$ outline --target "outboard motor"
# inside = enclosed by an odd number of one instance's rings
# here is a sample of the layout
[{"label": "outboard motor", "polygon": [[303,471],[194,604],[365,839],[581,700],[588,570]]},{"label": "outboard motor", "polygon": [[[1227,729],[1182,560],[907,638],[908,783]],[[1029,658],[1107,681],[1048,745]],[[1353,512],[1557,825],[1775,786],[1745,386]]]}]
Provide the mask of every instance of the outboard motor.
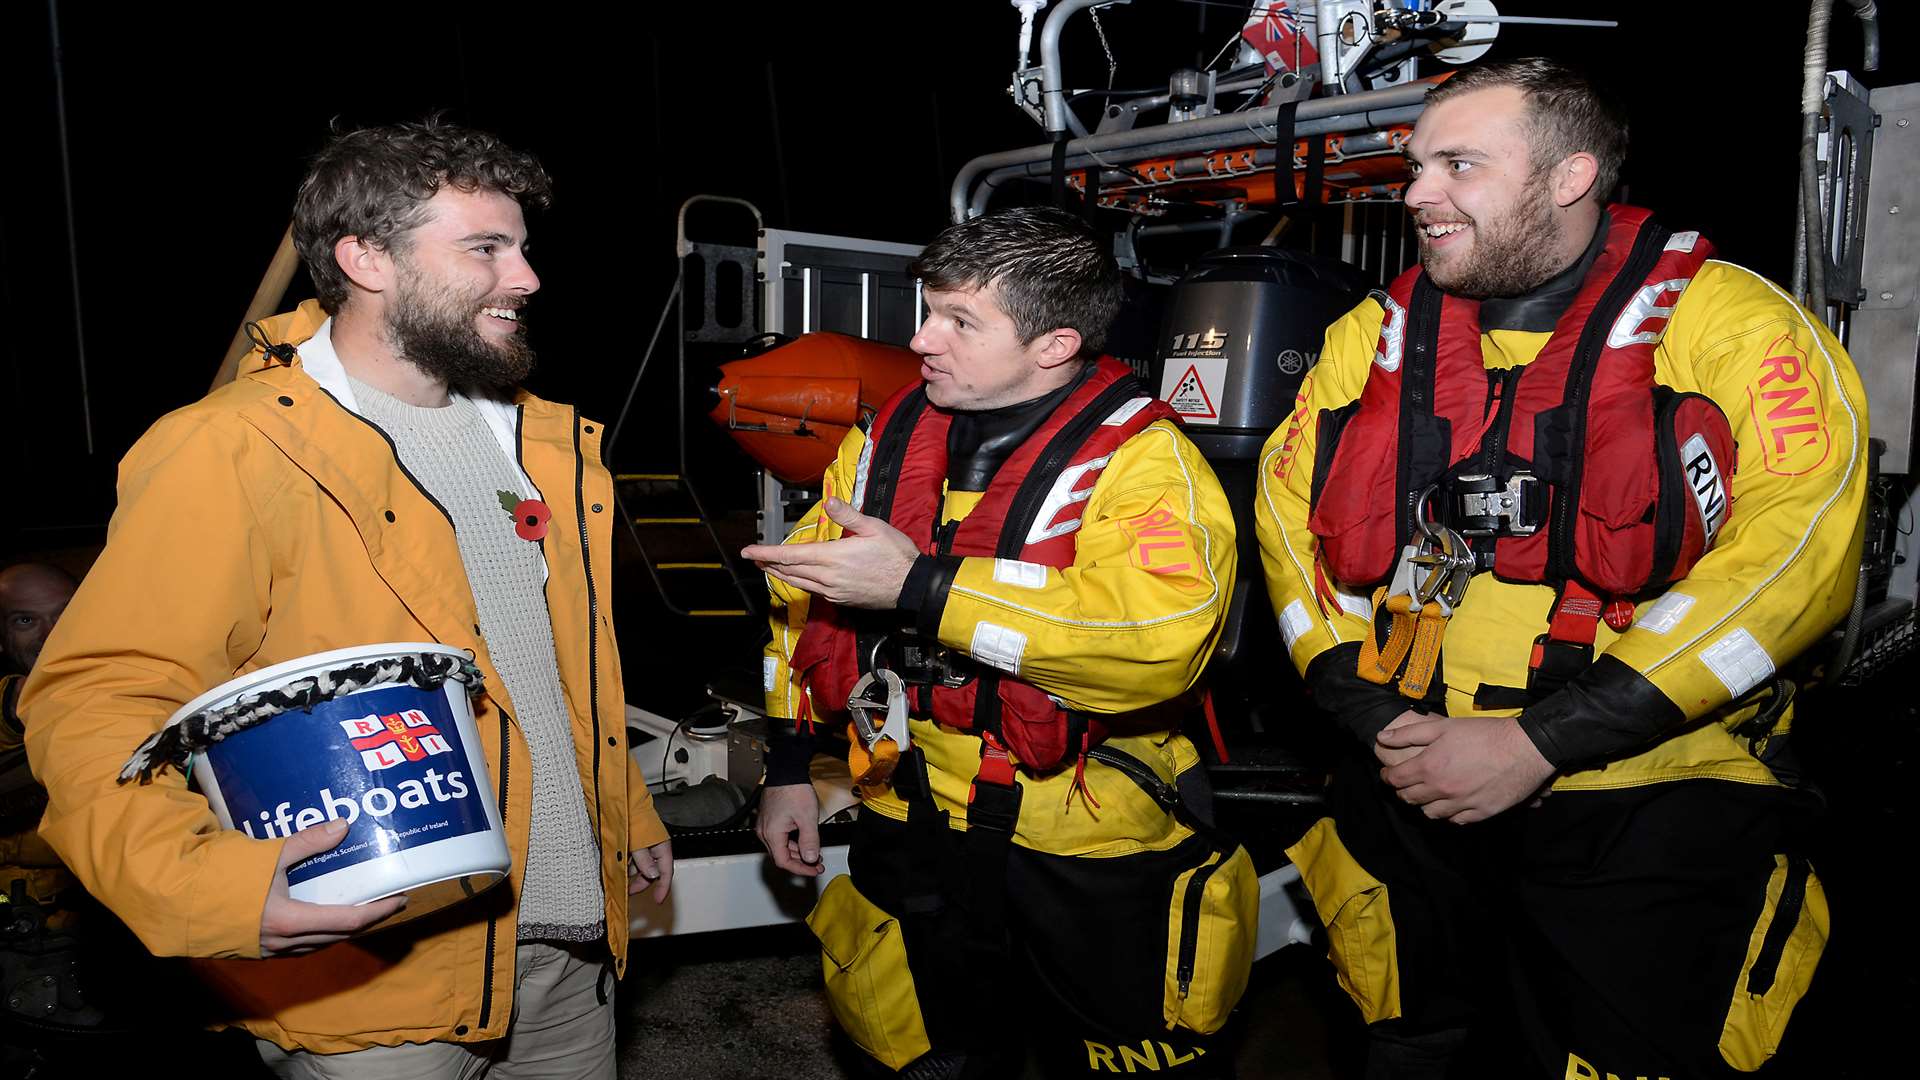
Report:
[{"label": "outboard motor", "polygon": [[1360,272],[1343,263],[1297,251],[1267,247],[1235,247],[1202,254],[1173,289],[1151,373],[1160,397],[1184,417],[1185,432],[1208,459],[1225,489],[1236,518],[1240,573],[1220,644],[1210,666],[1210,681],[1229,728],[1240,728],[1233,715],[1247,712],[1247,723],[1257,732],[1262,726],[1257,712],[1276,693],[1272,673],[1282,650],[1263,579],[1253,516],[1259,454],[1265,442],[1290,414],[1303,379],[1319,357],[1326,328],[1362,300],[1371,284]]},{"label": "outboard motor", "polygon": [[1185,419],[1187,433],[1211,460],[1251,460],[1291,411],[1303,376],[1319,358],[1325,328],[1363,299],[1369,286],[1362,274],[1346,264],[1296,251],[1267,247],[1236,247],[1201,255],[1174,288],[1154,363],[1162,397]]}]

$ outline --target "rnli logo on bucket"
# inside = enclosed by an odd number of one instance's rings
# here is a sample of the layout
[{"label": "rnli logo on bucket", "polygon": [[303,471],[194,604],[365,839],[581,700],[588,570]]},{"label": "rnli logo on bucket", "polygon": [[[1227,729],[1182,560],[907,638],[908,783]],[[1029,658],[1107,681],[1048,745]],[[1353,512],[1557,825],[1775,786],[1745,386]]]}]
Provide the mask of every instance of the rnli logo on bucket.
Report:
[{"label": "rnli logo on bucket", "polygon": [[483,763],[470,756],[444,692],[389,685],[317,705],[311,711],[286,713],[219,743],[208,755],[233,826],[258,839],[280,838],[332,819],[347,820],[350,830],[337,847],[287,868],[290,885],[378,858],[489,828],[484,799],[489,787]]},{"label": "rnli logo on bucket", "polygon": [[430,755],[452,753],[452,748],[427,716],[418,709],[409,709],[402,712],[377,716],[371,715],[339,722],[369,771],[378,771],[394,767],[406,762],[418,762]]}]

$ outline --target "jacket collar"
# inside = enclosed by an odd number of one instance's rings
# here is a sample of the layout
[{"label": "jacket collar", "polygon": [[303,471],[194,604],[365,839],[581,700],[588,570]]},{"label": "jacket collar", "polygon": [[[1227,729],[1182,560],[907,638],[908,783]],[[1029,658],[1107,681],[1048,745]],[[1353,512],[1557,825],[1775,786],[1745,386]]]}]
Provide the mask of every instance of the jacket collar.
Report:
[{"label": "jacket collar", "polygon": [[[331,341],[332,317],[324,317],[308,337],[299,339],[288,336],[297,349],[299,362],[304,372],[348,411],[363,417],[343,365]],[[509,462],[513,464],[522,486],[521,495],[532,498],[545,498],[520,464],[519,443],[519,410],[511,403],[490,398],[468,397],[487,424]],[[299,315],[322,314],[303,304]]]},{"label": "jacket collar", "polygon": [[1534,332],[1552,332],[1560,318],[1578,295],[1605,245],[1611,221],[1611,213],[1603,211],[1594,235],[1586,249],[1576,261],[1545,282],[1521,296],[1493,298],[1481,302],[1479,317],[1482,330],[1512,330]]}]

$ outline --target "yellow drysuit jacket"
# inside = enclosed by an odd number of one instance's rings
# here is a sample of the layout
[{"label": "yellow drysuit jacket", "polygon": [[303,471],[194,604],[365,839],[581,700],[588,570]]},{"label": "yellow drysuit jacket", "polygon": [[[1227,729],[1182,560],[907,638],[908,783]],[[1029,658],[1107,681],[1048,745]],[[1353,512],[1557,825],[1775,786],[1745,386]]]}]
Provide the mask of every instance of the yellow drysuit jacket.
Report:
[{"label": "yellow drysuit jacket", "polygon": [[[1150,425],[1117,448],[1094,484],[1076,535],[1074,565],[1060,570],[986,557],[965,557],[949,589],[938,632],[941,644],[965,653],[983,620],[1023,635],[1017,675],[1075,708],[1098,714],[1142,709],[1179,696],[1197,682],[1218,638],[1233,587],[1236,557],[1233,517],[1217,479],[1192,442],[1167,420]],[[1084,777],[1100,809],[1069,793],[1076,778],[1072,766],[1043,779],[1022,774],[1023,797],[1014,842],[1056,854],[1109,856],[1169,847],[1192,835],[1125,777],[1094,761]],[[926,753],[934,799],[963,828],[969,785],[980,764],[979,737],[917,718],[910,720],[910,739]],[[770,577],[772,636],[763,664],[769,716],[794,718],[802,692],[787,663],[805,625],[809,595]],[[1168,781],[1198,763],[1193,746],[1182,734],[1170,732],[1111,738],[1108,744],[1141,759]],[[832,492],[852,492],[866,435],[856,428],[845,438],[824,482]],[[841,531],[816,505],[788,535],[787,544],[837,539]],[[979,501],[980,492],[948,492],[944,517],[958,521]],[[874,811],[904,821],[907,805],[890,791],[865,803]],[[1133,535],[1150,516],[1158,524],[1150,545]],[[1164,547],[1167,528],[1179,531],[1180,551]],[[1188,570],[1157,574],[1147,568],[1185,562]]]},{"label": "yellow drysuit jacket", "polygon": [[[1622,634],[1600,624],[1594,653],[1622,661],[1672,703],[1678,723],[1649,745],[1619,747],[1608,760],[1576,762],[1554,782],[1555,789],[1610,788],[1695,777],[1774,785],[1773,775],[1731,731],[1758,707],[1736,702],[1830,630],[1850,605],[1861,548],[1868,428],[1865,396],[1853,365],[1832,335],[1774,284],[1732,263],[1708,260],[1677,302],[1655,353],[1655,379],[1677,391],[1705,394],[1725,412],[1738,443],[1730,517],[1716,543],[1684,580],[1638,605],[1635,622]],[[1315,599],[1316,542],[1307,526],[1318,415],[1357,400],[1367,380],[1384,316],[1379,302],[1369,298],[1329,328],[1322,357],[1303,382],[1292,415],[1270,438],[1262,455],[1255,515],[1268,586],[1294,664],[1304,674],[1321,653],[1368,633],[1369,599],[1338,588],[1328,603]],[[1479,573],[1445,631],[1442,651],[1449,715],[1511,715],[1516,711],[1475,708],[1472,696],[1479,685],[1525,686],[1532,641],[1546,629],[1555,591],[1548,586],[1508,583]],[[1486,368],[1503,369],[1532,361],[1550,334],[1495,329],[1481,335]]]}]

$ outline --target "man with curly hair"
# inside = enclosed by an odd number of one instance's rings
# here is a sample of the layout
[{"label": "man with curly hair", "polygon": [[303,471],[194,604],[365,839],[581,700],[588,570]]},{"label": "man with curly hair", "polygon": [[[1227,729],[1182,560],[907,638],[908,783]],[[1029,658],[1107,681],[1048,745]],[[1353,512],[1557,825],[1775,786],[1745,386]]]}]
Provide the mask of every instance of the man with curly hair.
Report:
[{"label": "man with curly hair", "polygon": [[[624,969],[630,891],[665,899],[673,869],[666,833],[624,745],[622,688],[608,604],[611,478],[600,463],[600,425],[515,387],[533,367],[522,315],[540,284],[527,260],[524,208],[546,206],[551,185],[540,163],[488,134],[435,120],[339,134],[319,155],[297,194],[294,235],[319,299],[253,327],[258,345],[234,383],[158,421],[120,466],[120,499],[107,548],[46,647],[22,698],[33,764],[52,796],[42,835],[156,954],[190,956],[280,1076],[614,1075],[613,981]],[[513,861],[509,879],[474,898],[365,938],[355,936],[401,912],[404,896],[353,907],[305,904],[288,897],[286,867],[339,844],[347,823],[333,820],[276,840],[224,829],[180,774],[163,770],[149,783],[118,783],[119,761],[188,700],[236,675],[333,648],[397,641],[435,641],[472,651],[486,680],[475,714]],[[502,502],[545,504],[552,528],[527,531]]]}]

